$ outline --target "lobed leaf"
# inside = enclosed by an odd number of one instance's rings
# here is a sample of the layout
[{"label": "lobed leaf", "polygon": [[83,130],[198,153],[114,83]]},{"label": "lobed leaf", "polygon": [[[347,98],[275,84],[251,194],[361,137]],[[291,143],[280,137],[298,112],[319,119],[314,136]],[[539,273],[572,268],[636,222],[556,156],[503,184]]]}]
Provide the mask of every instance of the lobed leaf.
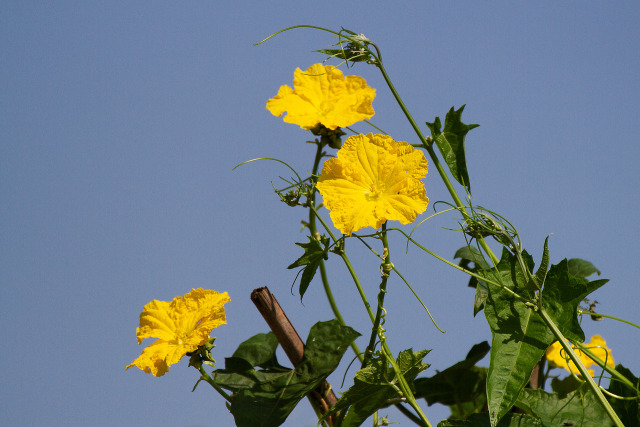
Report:
[{"label": "lobed leaf", "polygon": [[593,392],[584,385],[562,398],[557,393],[548,393],[539,389],[524,389],[518,399],[516,405],[530,414],[540,418],[545,427],[608,427],[614,425],[607,413],[599,403]]},{"label": "lobed leaf", "polygon": [[[580,327],[577,314],[578,304],[589,294],[607,282],[607,280],[590,281],[570,274],[567,259],[551,266],[548,272],[545,271],[548,263],[548,248],[546,239],[542,262],[532,281],[527,280],[528,275],[523,272],[516,256],[504,248],[500,262],[495,268],[479,271],[481,275],[494,282],[500,283],[502,287],[487,282],[489,292],[485,307],[485,314],[492,331],[491,358],[487,382],[487,396],[491,423],[494,427],[513,405],[529,380],[531,372],[548,347],[556,338],[531,304],[535,300],[531,285],[533,281],[536,289],[544,276],[544,283],[540,297],[544,308],[565,337],[572,341],[584,342],[584,333]],[[533,259],[523,250],[522,257],[526,269],[530,272],[533,268]],[[523,298],[516,298],[515,293]]]},{"label": "lobed leaf", "polygon": [[440,372],[429,378],[419,378],[414,381],[415,393],[416,398],[424,398],[431,407],[435,402],[450,406],[452,417],[464,419],[471,414],[481,411],[486,402],[486,388],[487,368],[475,366],[477,362],[484,358],[490,350],[489,344],[485,341],[472,347],[465,359]]},{"label": "lobed leaf", "polygon": [[261,333],[254,336],[240,344],[234,353],[232,357],[242,359],[249,363],[250,367],[259,366],[272,365],[277,362],[275,352],[278,345],[278,341],[273,331],[265,334]]},{"label": "lobed leaf", "polygon": [[[509,413],[505,415],[497,425],[499,427],[543,427],[542,423],[538,418],[524,414]],[[438,423],[437,427],[485,427],[489,425],[489,413],[483,413],[481,414],[473,414],[466,420],[444,420]]]},{"label": "lobed leaf", "polygon": [[[400,397],[396,385],[398,380],[384,357],[376,357],[371,360],[370,364],[356,373],[353,386],[346,391],[331,410],[325,416],[341,411],[348,411],[340,427],[359,426],[378,409],[389,406],[389,399]],[[428,364],[421,362],[429,351],[425,350],[417,352],[408,349],[398,354],[397,363],[404,377],[410,384],[418,374],[428,368]]]},{"label": "lobed leaf", "polygon": [[[528,382],[533,369],[554,339],[554,335],[546,326],[541,316],[519,299],[515,298],[509,290],[525,295],[530,295],[524,288],[526,280],[515,255],[514,256],[504,247],[501,260],[495,269],[479,272],[486,278],[502,284],[504,288],[488,283],[489,293],[485,307],[485,315],[492,331],[491,357],[487,380],[487,396],[491,425],[496,426],[502,417],[511,409],[521,391]],[[524,251],[522,256],[529,271],[533,268],[533,259]]]},{"label": "lobed leaf", "polygon": [[[482,269],[488,269],[489,267],[479,250],[467,245],[457,250],[454,256],[454,260],[460,258],[459,266],[475,273]],[[469,287],[475,287],[476,291],[474,301],[474,317],[483,309],[485,304],[488,293],[488,289],[486,283],[471,275],[468,284]]]},{"label": "lobed leaf", "polygon": [[551,390],[555,393],[561,398],[565,397],[572,392],[578,389],[583,383],[583,382],[571,374],[563,379],[553,378],[551,382]]},{"label": "lobed leaf", "polygon": [[[319,322],[312,326],[306,343],[304,356],[300,365],[293,370],[281,367],[275,359],[275,348],[270,334],[259,334],[242,343],[231,358],[225,359],[225,369],[214,371],[214,379],[220,386],[233,392],[230,410],[234,417],[237,426],[251,426],[268,427],[281,425],[302,398],[315,389],[329,374],[335,370],[348,346],[360,334],[349,327],[343,326],[336,319],[325,322]],[[266,368],[259,370],[254,367],[261,363]]]},{"label": "lobed leaf", "polygon": [[532,279],[533,283],[529,284],[528,289],[531,290],[536,290],[542,289],[544,283],[546,278],[547,271],[549,267],[549,257],[548,242],[549,236],[547,236],[544,243],[542,259],[539,267]]},{"label": "lobed leaf", "polygon": [[287,267],[289,269],[304,266],[299,289],[301,301],[315,274],[317,269],[322,261],[328,259],[328,255],[329,239],[323,235],[319,240],[308,235],[309,243],[296,243],[296,245],[301,247],[305,250],[304,254],[293,263]]},{"label": "lobed leaf", "polygon": [[468,125],[461,122],[461,115],[466,105],[463,105],[458,111],[453,106],[446,115],[445,120],[444,129],[440,132],[441,123],[440,118],[436,117],[433,123],[426,123],[430,130],[434,141],[445,160],[453,177],[470,192],[470,183],[466,163],[466,158],[464,144],[466,133],[480,125],[474,124]]},{"label": "lobed leaf", "polygon": [[608,390],[609,392],[628,399],[620,399],[610,396],[608,398],[611,405],[625,426],[640,426],[640,378],[636,377],[631,371],[619,363],[615,369],[634,384],[635,390],[613,378],[611,380]]},{"label": "lobed leaf", "polygon": [[595,273],[599,276],[601,273],[591,262],[577,258],[573,258],[568,260],[568,264],[569,272],[573,276],[581,278],[585,278]]},{"label": "lobed leaf", "polygon": [[589,294],[608,282],[608,279],[602,279],[594,281],[589,281],[585,279],[571,275],[568,268],[568,261],[565,259],[556,265],[551,266],[547,275],[542,295],[543,305],[562,333],[568,340],[576,342],[584,342],[585,336],[578,319],[577,314],[578,304]]}]

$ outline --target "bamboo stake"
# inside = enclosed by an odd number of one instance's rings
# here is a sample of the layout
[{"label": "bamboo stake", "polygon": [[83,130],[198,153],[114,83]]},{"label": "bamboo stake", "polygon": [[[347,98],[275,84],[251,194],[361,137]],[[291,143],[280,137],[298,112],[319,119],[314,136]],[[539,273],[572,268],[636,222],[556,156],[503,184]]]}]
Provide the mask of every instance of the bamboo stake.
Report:
[{"label": "bamboo stake", "polygon": [[[284,312],[276,299],[270,292],[266,286],[252,290],[251,299],[276,337],[292,364],[296,367],[302,362],[304,353],[304,344],[297,332]],[[322,414],[326,413],[337,402],[337,398],[330,385],[327,381],[324,381],[308,396],[314,408]],[[335,419],[331,417],[327,421],[332,427]]]}]

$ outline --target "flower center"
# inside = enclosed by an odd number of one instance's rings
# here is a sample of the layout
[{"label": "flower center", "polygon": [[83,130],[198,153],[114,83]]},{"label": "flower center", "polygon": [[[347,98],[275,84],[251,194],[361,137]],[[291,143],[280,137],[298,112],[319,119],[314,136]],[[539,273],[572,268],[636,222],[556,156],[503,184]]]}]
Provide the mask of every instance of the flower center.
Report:
[{"label": "flower center", "polygon": [[319,115],[324,116],[325,116],[333,109],[335,104],[332,102],[327,100],[323,100],[320,104],[318,110]]},{"label": "flower center", "polygon": [[181,329],[179,327],[175,332],[175,342],[179,345],[183,345],[189,334]]},{"label": "flower center", "polygon": [[384,192],[385,188],[384,184],[376,183],[372,184],[367,192],[365,192],[365,199],[370,202],[374,202],[380,199],[382,195]]}]

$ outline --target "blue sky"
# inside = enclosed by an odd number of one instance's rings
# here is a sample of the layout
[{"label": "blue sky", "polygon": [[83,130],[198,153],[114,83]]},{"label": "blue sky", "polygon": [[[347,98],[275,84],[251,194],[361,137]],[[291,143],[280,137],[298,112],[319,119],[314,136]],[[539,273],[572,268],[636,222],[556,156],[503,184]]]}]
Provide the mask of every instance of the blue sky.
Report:
[{"label": "blue sky", "polygon": [[[310,171],[313,153],[307,133],[265,111],[265,102],[284,84],[290,84],[296,67],[304,68],[324,58],[310,51],[325,48],[333,41],[327,34],[306,30],[285,33],[256,48],[253,44],[281,28],[303,23],[363,33],[380,46],[387,69],[419,124],[443,116],[450,107],[466,105],[463,121],[482,125],[467,136],[467,155],[475,203],[500,212],[518,227],[528,251],[539,260],[544,239],[550,233],[551,262],[576,257],[592,261],[611,282],[594,294],[602,312],[638,322],[639,233],[637,160],[640,87],[640,5],[636,2],[321,2],[55,2],[9,1],[0,5],[0,281],[1,362],[0,425],[234,425],[222,399],[204,385],[190,393],[198,375],[184,360],[161,379],[124,367],[141,353],[134,334],[141,308],[152,299],[169,300],[197,286],[229,292],[232,302],[227,305],[228,325],[218,328],[215,355],[220,363],[246,338],[268,329],[248,299],[252,288],[269,285],[303,338],[312,324],[332,317],[320,286],[314,282],[303,302],[290,289],[296,273],[285,268],[302,253],[293,242],[305,240],[299,223],[307,212],[280,204],[269,183],[289,173],[275,162],[257,162],[232,171],[239,162],[262,156],[281,158],[301,172]],[[400,280],[389,283],[387,332],[392,350],[430,348],[428,376],[463,358],[471,345],[491,338],[484,316],[472,316],[473,291],[467,288],[465,276],[412,248],[404,258],[402,239],[391,238],[395,264],[405,273],[446,333],[440,335]],[[346,72],[363,76],[377,91],[373,122],[398,140],[417,140],[373,67],[362,65]],[[601,334],[613,350],[614,359],[640,374],[638,331],[613,321],[584,322],[585,335]],[[347,323],[366,335],[370,325],[340,260],[329,259],[330,278]],[[421,226],[416,236],[425,246],[448,258],[464,243],[451,217],[442,216]],[[376,296],[379,262],[354,242],[352,256],[371,300]],[[449,198],[433,169],[424,181],[431,203]],[[285,425],[314,425],[313,412],[303,401]],[[426,413],[434,423],[449,414],[445,408],[430,407]],[[346,363],[329,379],[338,389]],[[392,410],[392,421],[403,421]],[[357,131],[371,130],[359,123]]]}]

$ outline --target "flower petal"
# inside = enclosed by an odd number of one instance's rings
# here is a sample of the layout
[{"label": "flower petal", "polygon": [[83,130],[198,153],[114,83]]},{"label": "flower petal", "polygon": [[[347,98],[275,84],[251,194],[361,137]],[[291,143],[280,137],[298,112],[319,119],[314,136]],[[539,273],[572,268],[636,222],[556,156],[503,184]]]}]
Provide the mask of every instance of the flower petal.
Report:
[{"label": "flower petal", "polygon": [[[545,356],[550,366],[563,368],[572,373],[579,374],[577,367],[568,357],[565,353],[559,341],[555,341],[547,350]],[[585,343],[585,347],[589,348],[594,354],[604,361],[606,360],[607,365],[614,367],[615,365],[610,349],[607,348],[605,340],[600,335],[594,335],[589,343]],[[597,363],[584,353],[574,347],[574,350],[585,367],[597,365]],[[590,375],[594,375],[594,369],[587,369]]]},{"label": "flower petal", "polygon": [[144,306],[143,311],[140,315],[139,327],[137,329],[138,345],[146,338],[152,337],[171,340],[174,336],[175,326],[174,320],[170,315],[169,311],[170,303],[163,301],[153,300]]},{"label": "flower petal", "polygon": [[348,234],[368,226],[379,228],[386,220],[397,220],[404,224],[413,222],[418,215],[426,210],[428,202],[423,183],[419,180],[424,178],[428,170],[427,161],[422,153],[416,150],[405,142],[397,141],[386,135],[360,134],[348,138],[337,154],[337,158],[326,161],[317,185],[334,224],[342,233]]},{"label": "flower petal", "polygon": [[169,366],[177,362],[189,351],[194,351],[197,347],[197,345],[189,349],[182,345],[162,340],[158,340],[145,348],[140,356],[134,360],[131,364],[126,367],[126,370],[135,365],[146,373],[151,373],[156,377],[164,375],[169,370]]},{"label": "flower petal", "polygon": [[606,342],[600,335],[594,335],[589,343],[584,345],[599,358],[604,361],[606,361],[607,366],[615,367],[615,363],[613,358],[611,354],[611,350],[607,347]]},{"label": "flower petal", "polygon": [[195,351],[197,347],[207,342],[213,329],[222,324],[227,324],[223,305],[230,301],[229,294],[200,289],[192,289],[187,295],[176,297],[172,302],[167,302],[154,300],[147,304],[140,316],[140,325],[137,329],[137,336],[139,345],[145,338],[154,337],[160,338],[143,350],[142,354],[127,367],[136,366],[148,373],[158,376],[164,375],[168,370],[169,366],[179,361],[186,353]]},{"label": "flower petal", "polygon": [[177,330],[182,331],[186,334],[185,342],[201,345],[208,340],[212,329],[226,323],[225,311],[223,305],[230,301],[228,294],[200,288],[193,290],[181,298],[177,298],[171,303],[176,321]]},{"label": "flower petal", "polygon": [[266,107],[273,115],[280,116],[286,111],[284,122],[298,124],[304,129],[310,129],[320,124],[332,130],[341,127],[349,126],[358,121],[370,118],[375,114],[371,103],[375,97],[375,89],[369,87],[363,78],[356,76],[350,76],[344,77],[342,71],[332,66],[324,66],[320,64],[314,64],[304,72],[297,68],[294,73],[294,90],[285,85],[281,87],[275,97],[267,101]]}]

